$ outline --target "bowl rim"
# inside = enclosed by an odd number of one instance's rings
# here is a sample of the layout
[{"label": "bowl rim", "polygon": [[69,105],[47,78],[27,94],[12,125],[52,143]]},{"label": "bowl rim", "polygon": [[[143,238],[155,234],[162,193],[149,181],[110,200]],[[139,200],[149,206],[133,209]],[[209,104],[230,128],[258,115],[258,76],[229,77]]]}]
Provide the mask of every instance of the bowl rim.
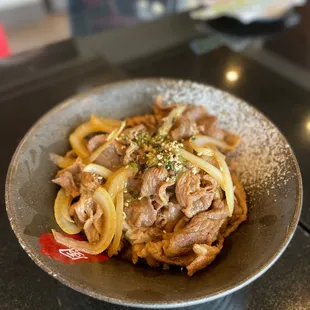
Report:
[{"label": "bowl rim", "polygon": [[[292,238],[297,228],[301,212],[303,199],[303,192],[302,177],[296,157],[291,146],[285,137],[276,125],[267,117],[253,106],[242,99],[232,94],[210,85],[189,80],[166,78],[160,78],[149,77],[145,78],[135,78],[125,79],[115,82],[109,83],[96,87],[77,95],[73,96],[58,104],[46,112],[32,125],[23,138],[16,149],[10,163],[6,177],[5,190],[5,200],[6,208],[10,224],[21,246],[36,264],[50,275],[67,286],[79,292],[97,299],[114,304],[132,307],[160,309],[161,308],[173,308],[196,305],[211,301],[228,295],[244,287],[254,281],[268,270],[277,260],[285,250]],[[12,202],[12,195],[11,185],[14,174],[14,169],[19,159],[21,150],[27,140],[36,130],[46,120],[52,115],[56,114],[76,101],[100,92],[107,88],[130,83],[148,82],[159,83],[179,82],[199,85],[212,88],[229,96],[250,107],[256,113],[266,121],[274,126],[283,140],[287,143],[293,161],[297,179],[297,199],[295,203],[295,210],[283,241],[276,250],[272,257],[259,268],[243,280],[227,288],[213,293],[205,297],[198,297],[183,301],[162,302],[158,301],[155,303],[141,302],[125,298],[120,299],[104,296],[98,293],[93,292],[72,282],[66,277],[53,271],[51,267],[47,264],[42,262],[38,253],[33,253],[24,240],[22,231],[17,226],[15,220],[16,216]]]}]

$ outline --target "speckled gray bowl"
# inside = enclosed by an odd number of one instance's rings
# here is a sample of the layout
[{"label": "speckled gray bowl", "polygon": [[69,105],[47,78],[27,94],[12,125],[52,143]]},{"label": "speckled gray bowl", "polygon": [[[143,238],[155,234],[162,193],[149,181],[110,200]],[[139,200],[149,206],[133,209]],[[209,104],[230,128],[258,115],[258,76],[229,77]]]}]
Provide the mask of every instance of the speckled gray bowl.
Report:
[{"label": "speckled gray bowl", "polygon": [[[14,155],[8,173],[6,187],[6,202],[8,215],[13,229],[21,245],[32,259],[43,269],[58,280],[76,290],[99,299],[113,303],[132,306],[156,308],[191,305],[212,300],[238,290],[262,275],[278,258],[291,240],[299,219],[302,201],[302,183],[299,168],[290,146],[275,126],[259,112],[242,101],[226,93],[211,87],[186,81],[178,81],[162,79],[140,79],[121,82],[105,86],[71,99],[56,107],[39,120],[26,135]],[[108,117],[121,118],[131,115],[149,112],[156,94],[162,94],[166,101],[179,101],[205,105],[211,113],[218,115],[221,126],[241,135],[242,143],[235,158],[239,161],[238,173],[248,193],[249,213],[248,221],[243,225],[225,241],[223,250],[214,262],[206,269],[189,278],[184,272],[155,270],[137,266],[115,259],[99,263],[83,263],[72,265],[64,264],[42,255],[38,241],[40,235],[57,226],[53,216],[53,205],[57,188],[50,182],[57,169],[49,159],[49,152],[64,153],[68,148],[68,135],[78,125],[89,118],[92,113]]]}]

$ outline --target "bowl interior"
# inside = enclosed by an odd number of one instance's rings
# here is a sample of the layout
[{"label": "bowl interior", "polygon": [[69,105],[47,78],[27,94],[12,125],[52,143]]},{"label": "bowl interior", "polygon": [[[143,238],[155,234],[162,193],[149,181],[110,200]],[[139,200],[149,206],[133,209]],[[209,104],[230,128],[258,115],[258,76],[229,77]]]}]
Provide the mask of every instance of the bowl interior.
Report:
[{"label": "bowl interior", "polygon": [[[6,192],[7,208],[11,224],[22,246],[37,264],[53,276],[71,287],[84,293],[103,300],[130,305],[157,307],[183,305],[210,300],[238,289],[257,277],[272,264],[285,248],[295,229],[300,213],[302,193],[299,169],[294,156],[287,142],[275,127],[264,116],[242,101],[226,93],[211,87],[189,82],[160,79],[145,79],[121,82],[96,89],[89,93],[72,99],[49,112],[30,131],[20,145],[13,158],[8,175]],[[249,212],[248,221],[240,226],[238,230],[225,240],[223,251],[209,267],[190,278],[186,276],[185,272],[153,270],[142,266],[134,266],[129,263],[115,259],[99,263],[82,263],[70,265],[59,262],[40,254],[39,237],[57,226],[53,216],[53,205],[57,189],[51,182],[57,168],[49,159],[49,152],[61,154],[68,150],[68,135],[77,125],[86,120],[94,113],[106,117],[121,118],[131,115],[150,112],[156,94],[163,94],[165,102],[174,101],[205,105],[209,111],[217,115],[221,126],[242,136],[242,144],[235,155],[238,165],[237,171],[248,194]]]}]

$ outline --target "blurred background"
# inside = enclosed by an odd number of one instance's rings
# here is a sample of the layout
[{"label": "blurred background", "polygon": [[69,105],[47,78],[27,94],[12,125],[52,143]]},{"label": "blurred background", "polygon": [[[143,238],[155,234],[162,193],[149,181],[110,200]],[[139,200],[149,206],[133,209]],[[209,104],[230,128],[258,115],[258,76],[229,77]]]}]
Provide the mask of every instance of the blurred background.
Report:
[{"label": "blurred background", "polygon": [[68,38],[72,35],[88,35],[119,26],[127,26],[157,18],[163,15],[186,10],[199,6],[202,1],[196,0],[164,0],[160,1],[134,0],[29,0],[0,0],[0,23],[5,31],[5,35],[10,53],[17,53]]},{"label": "blurred background", "polygon": [[162,16],[192,10],[196,8],[203,7],[192,14],[192,18],[203,20],[215,19],[223,15],[235,18],[244,24],[248,24],[256,20],[273,20],[284,16],[294,6],[300,6],[305,4],[305,0],[249,0],[245,1],[233,0],[124,0],[0,0],[0,35],[2,50],[2,57],[8,54],[14,54],[68,38],[72,36],[85,36],[120,26],[127,27],[142,22],[153,20]]}]

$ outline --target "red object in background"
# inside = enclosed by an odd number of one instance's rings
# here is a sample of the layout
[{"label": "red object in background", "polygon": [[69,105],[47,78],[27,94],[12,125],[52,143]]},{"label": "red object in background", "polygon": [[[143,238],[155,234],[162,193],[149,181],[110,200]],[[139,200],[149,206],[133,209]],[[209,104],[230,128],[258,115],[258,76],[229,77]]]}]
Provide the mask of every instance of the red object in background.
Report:
[{"label": "red object in background", "polygon": [[7,40],[4,29],[4,28],[0,23],[0,59],[3,58],[8,57],[10,54],[9,48]]},{"label": "red object in background", "polygon": [[[41,250],[40,251],[42,254],[66,264],[74,264],[82,262],[96,262],[105,261],[110,258],[104,253],[96,255],[92,255],[81,252],[73,249],[67,248],[67,247],[56,242],[52,233],[45,233],[40,237],[39,242],[41,246]],[[82,237],[78,235],[69,235],[63,234],[69,237],[78,240],[83,241]]]}]

